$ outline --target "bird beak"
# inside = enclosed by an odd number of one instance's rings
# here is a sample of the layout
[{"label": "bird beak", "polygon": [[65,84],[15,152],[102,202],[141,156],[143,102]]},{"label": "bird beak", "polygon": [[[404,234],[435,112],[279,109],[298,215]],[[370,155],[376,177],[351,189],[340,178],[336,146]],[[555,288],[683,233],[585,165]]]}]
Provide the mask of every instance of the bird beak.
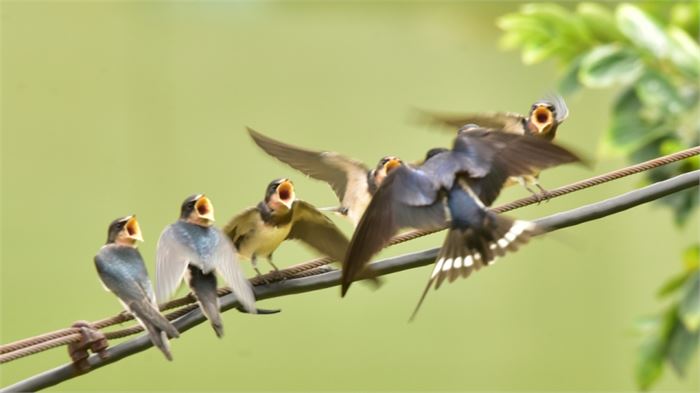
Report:
[{"label": "bird beak", "polygon": [[552,111],[544,105],[538,105],[536,109],[532,112],[530,121],[534,124],[537,129],[539,133],[546,133],[551,129],[554,122],[554,119]]},{"label": "bird beak", "polygon": [[293,183],[286,179],[277,187],[277,194],[280,201],[283,204],[288,208],[291,209],[291,206],[294,201],[294,190]]},{"label": "bird beak", "polygon": [[195,204],[195,211],[198,218],[205,220],[208,222],[215,222],[214,214],[214,210],[213,206],[210,201],[206,196],[201,196]]},{"label": "bird beak", "polygon": [[401,166],[402,165],[402,161],[398,159],[394,158],[392,158],[384,164],[384,166],[386,174],[389,174],[390,171]]},{"label": "bird beak", "polygon": [[135,241],[139,241],[144,242],[141,230],[135,215],[132,215],[128,220],[124,228],[127,233],[127,237]]}]

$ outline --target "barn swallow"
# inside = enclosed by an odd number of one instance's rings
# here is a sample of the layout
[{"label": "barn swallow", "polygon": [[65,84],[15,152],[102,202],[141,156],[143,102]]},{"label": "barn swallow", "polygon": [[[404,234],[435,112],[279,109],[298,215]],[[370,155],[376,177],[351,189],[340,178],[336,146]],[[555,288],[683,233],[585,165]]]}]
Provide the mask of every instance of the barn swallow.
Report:
[{"label": "barn swallow", "polygon": [[494,259],[516,249],[541,230],[533,224],[495,214],[487,209],[495,200],[508,177],[521,175],[525,173],[579,160],[577,156],[545,139],[484,129],[474,126],[460,133],[455,139],[451,150],[436,151],[419,167],[402,166],[391,173],[378,189],[354,233],[343,263],[342,278],[342,296],[346,293],[351,283],[363,270],[372,257],[383,248],[400,228],[411,227],[423,230],[434,230],[450,226],[428,284],[416,308],[416,312],[433,283],[437,289],[446,278],[451,282],[459,276],[466,277],[473,271],[493,263]]},{"label": "barn swallow", "polygon": [[165,228],[158,242],[156,254],[157,265],[156,276],[156,294],[159,301],[167,300],[177,288],[187,273],[186,279],[196,298],[204,314],[209,320],[217,336],[222,338],[223,326],[221,321],[219,299],[217,295],[217,282],[215,272],[219,272],[242,306],[250,313],[256,313],[254,295],[251,284],[245,277],[237,258],[234,247],[225,235],[213,225],[215,220],[213,204],[203,193],[188,197],[182,204],[179,220]]},{"label": "barn swallow", "polygon": [[[569,110],[562,96],[552,95],[536,101],[531,107],[527,115],[508,112],[484,113],[478,113],[462,115],[434,114],[426,113],[433,122],[448,126],[454,129],[470,124],[477,124],[483,128],[499,130],[521,135],[529,135],[541,137],[551,141],[555,138],[558,127],[568,116]],[[537,194],[530,186],[535,186],[546,195],[547,191],[539,184],[538,177],[539,173],[533,173],[511,178],[505,185],[519,183],[533,194]]]},{"label": "barn swallow", "polygon": [[349,219],[356,226],[373,194],[389,172],[403,164],[402,160],[394,156],[386,156],[381,158],[374,169],[370,169],[361,162],[344,156],[338,153],[325,151],[314,151],[286,144],[268,137],[248,128],[248,132],[256,144],[270,155],[311,177],[327,182],[331,187],[339,199],[341,206],[333,210]]},{"label": "barn swallow", "polygon": [[141,324],[155,346],[160,349],[168,360],[172,360],[167,337],[174,338],[179,337],[179,332],[159,311],[150,280],[140,253],[137,249],[137,241],[143,241],[140,228],[135,216],[132,215],[114,220],[109,226],[107,242],[93,259],[99,276],[105,288],[116,295],[126,310],[132,313],[137,321]]},{"label": "barn swallow", "polygon": [[341,261],[344,256],[348,243],[346,236],[335,226],[331,220],[309,203],[296,198],[293,183],[288,179],[278,179],[271,182],[267,187],[263,201],[234,217],[223,230],[233,242],[240,256],[250,259],[257,274],[262,275],[257,265],[257,257],[266,257],[276,272],[280,270],[272,263],[272,254],[285,239],[298,239],[325,255],[330,257],[337,261]]}]

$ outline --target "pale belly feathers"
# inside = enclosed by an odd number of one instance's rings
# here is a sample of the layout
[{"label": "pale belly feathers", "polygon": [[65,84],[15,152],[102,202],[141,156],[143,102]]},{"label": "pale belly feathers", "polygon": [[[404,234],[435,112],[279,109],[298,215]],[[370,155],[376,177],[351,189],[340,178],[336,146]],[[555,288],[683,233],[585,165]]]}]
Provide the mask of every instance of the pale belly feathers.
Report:
[{"label": "pale belly feathers", "polygon": [[266,257],[275,251],[278,246],[286,239],[291,229],[291,223],[281,226],[274,227],[266,225],[261,222],[256,227],[253,233],[248,234],[245,240],[240,246],[238,253],[245,258],[251,259],[253,254],[259,257]]}]

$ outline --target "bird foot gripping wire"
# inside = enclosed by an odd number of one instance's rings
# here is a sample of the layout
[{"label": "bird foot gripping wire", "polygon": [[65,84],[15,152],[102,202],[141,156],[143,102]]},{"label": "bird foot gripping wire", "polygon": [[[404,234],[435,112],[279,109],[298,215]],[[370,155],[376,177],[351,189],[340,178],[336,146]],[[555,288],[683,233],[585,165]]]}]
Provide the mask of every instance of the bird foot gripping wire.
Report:
[{"label": "bird foot gripping wire", "polygon": [[77,321],[71,326],[80,330],[81,339],[77,342],[68,344],[68,352],[75,366],[79,373],[83,373],[90,370],[90,365],[88,361],[89,354],[88,350],[98,354],[103,359],[107,357],[107,352],[108,344],[106,336],[100,331],[96,329],[87,321]]}]

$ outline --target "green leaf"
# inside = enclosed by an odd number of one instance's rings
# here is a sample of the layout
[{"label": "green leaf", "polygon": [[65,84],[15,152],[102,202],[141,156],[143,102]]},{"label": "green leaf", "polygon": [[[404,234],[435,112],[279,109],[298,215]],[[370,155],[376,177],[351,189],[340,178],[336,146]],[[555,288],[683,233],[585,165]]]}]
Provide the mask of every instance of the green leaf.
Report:
[{"label": "green leaf", "polygon": [[694,271],[700,269],[700,245],[696,245],[688,247],[684,252],[683,256],[683,260],[684,266],[687,271]]},{"label": "green leaf", "polygon": [[637,363],[636,372],[636,376],[637,384],[641,390],[645,390],[649,389],[653,383],[659,379],[663,373],[663,367],[665,348],[663,341],[656,337],[643,345],[640,351]]},{"label": "green leaf", "polygon": [[597,3],[580,3],[577,8],[577,13],[594,38],[605,43],[622,40],[624,38],[618,29],[612,13],[610,9]]},{"label": "green leaf", "polygon": [[697,36],[699,32],[700,7],[700,3],[694,2],[683,3],[679,2],[672,7],[671,11],[670,24],[683,29],[687,33],[692,36]]},{"label": "green leaf", "polygon": [[657,23],[653,20],[643,11],[634,5],[628,4],[621,4],[616,11],[616,15],[617,25],[620,31],[633,43],[638,47],[646,50],[659,58],[664,58],[668,53],[669,49],[668,38],[665,33]]},{"label": "green leaf", "polygon": [[675,87],[664,74],[651,69],[647,69],[637,82],[635,86],[637,94],[644,106],[648,109],[653,109],[657,112],[650,120],[655,121],[658,119],[667,117],[670,113],[676,115],[682,113],[685,109],[685,102]]},{"label": "green leaf", "polygon": [[692,332],[685,328],[684,323],[676,322],[670,337],[668,345],[668,357],[671,364],[678,375],[683,376],[690,361],[692,360],[698,344],[698,336],[697,332]]},{"label": "green leaf", "polygon": [[679,306],[679,315],[685,327],[688,331],[698,333],[698,328],[700,328],[700,272],[696,272],[691,275],[685,284],[683,290],[684,294]]},{"label": "green leaf", "polygon": [[640,76],[644,69],[644,65],[638,55],[633,51],[616,44],[611,44],[597,47],[585,55],[581,62],[581,66],[579,72],[579,79],[584,86],[596,88],[608,87],[614,84],[628,84],[633,82]]},{"label": "green leaf", "polygon": [[700,74],[700,47],[697,42],[690,37],[685,31],[677,27],[673,26],[669,28],[669,57],[672,63],[681,71],[692,78],[697,78]]},{"label": "green leaf", "polygon": [[657,296],[660,298],[667,297],[667,296],[676,292],[685,284],[689,276],[688,272],[684,272],[667,280],[657,292]]},{"label": "green leaf", "polygon": [[559,89],[560,93],[564,95],[568,95],[573,93],[578,90],[581,86],[578,78],[581,61],[582,57],[579,57],[571,62],[561,79],[559,85]]},{"label": "green leaf", "polygon": [[565,8],[557,4],[549,3],[531,3],[522,7],[522,13],[531,17],[539,21],[543,26],[547,26],[550,31],[558,33],[557,35],[552,35],[552,37],[558,37],[564,41],[570,46],[581,46],[588,47],[594,43],[593,38],[583,22],[575,15]]}]

